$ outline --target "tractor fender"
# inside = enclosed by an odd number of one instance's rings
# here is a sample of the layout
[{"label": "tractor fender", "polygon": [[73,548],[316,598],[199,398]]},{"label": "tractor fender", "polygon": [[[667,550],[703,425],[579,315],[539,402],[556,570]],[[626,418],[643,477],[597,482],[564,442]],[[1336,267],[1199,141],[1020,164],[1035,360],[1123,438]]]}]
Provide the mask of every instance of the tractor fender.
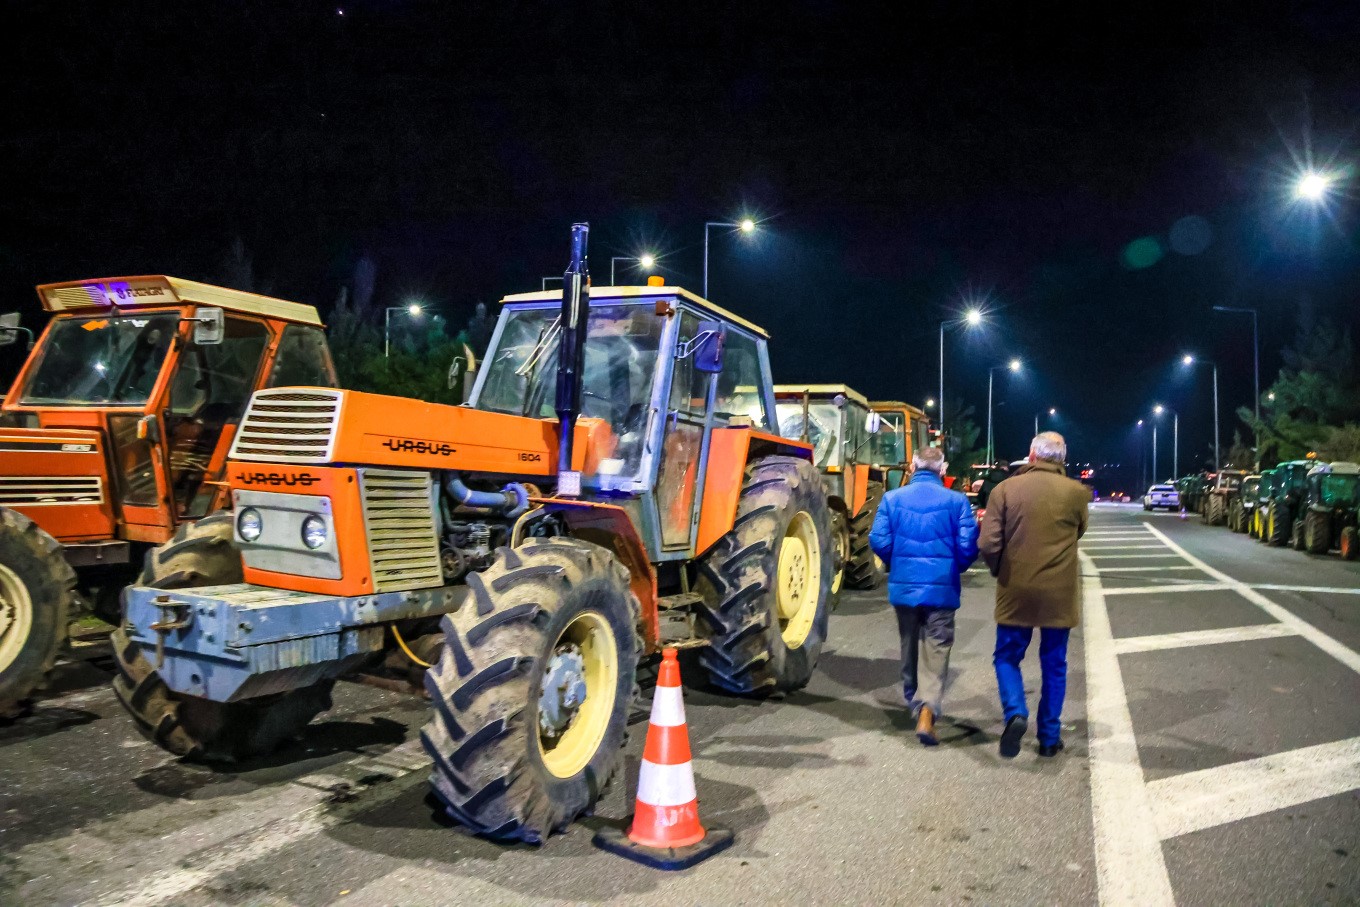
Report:
[{"label": "tractor fender", "polygon": [[751,459],[774,455],[790,456],[812,461],[812,446],[805,442],[792,440],[745,427],[724,427],[712,429],[695,548],[695,555],[702,555],[730,531],[735,521],[738,503],[744,483],[746,466]]}]

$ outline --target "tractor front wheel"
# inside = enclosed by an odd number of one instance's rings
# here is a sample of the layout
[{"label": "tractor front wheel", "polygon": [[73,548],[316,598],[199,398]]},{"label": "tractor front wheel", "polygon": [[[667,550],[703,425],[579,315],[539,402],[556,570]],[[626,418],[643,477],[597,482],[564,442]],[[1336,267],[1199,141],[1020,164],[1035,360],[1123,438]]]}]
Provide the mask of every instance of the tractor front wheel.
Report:
[{"label": "tractor front wheel", "polygon": [[1304,528],[1304,520],[1298,519],[1293,522],[1292,527],[1289,544],[1293,550],[1301,552],[1305,550]]},{"label": "tractor front wheel", "polygon": [[[298,735],[314,716],[330,708],[333,682],[329,680],[307,687],[239,702],[222,703],[174,692],[168,687],[142,649],[120,628],[111,637],[118,672],[112,684],[116,695],[147,739],[175,755],[208,762],[234,762],[269,753]],[[138,585],[171,590],[242,582],[243,572],[240,554],[233,541],[233,515],[220,511],[194,523],[182,525],[169,543],[148,552]]]},{"label": "tractor front wheel", "polygon": [[1339,552],[1342,560],[1355,560],[1360,557],[1360,537],[1355,526],[1348,526],[1343,529],[1339,538]]},{"label": "tractor front wheel", "polygon": [[441,619],[445,643],[437,664],[425,673],[425,686],[436,709],[420,735],[434,763],[431,778],[434,793],[453,820],[487,837],[540,843],[592,809],[621,763],[639,656],[639,602],[631,591],[628,572],[610,552],[595,544],[568,538],[531,539],[518,549],[501,548],[489,569],[468,575],[469,595],[460,608]]},{"label": "tractor front wheel", "polygon": [[1327,514],[1310,511],[1305,514],[1304,521],[1305,551],[1312,554],[1324,554],[1331,548],[1331,531],[1330,520]]},{"label": "tractor front wheel", "polygon": [[733,527],[700,563],[696,588],[705,598],[701,617],[710,645],[700,651],[700,661],[713,685],[733,693],[761,695],[799,689],[809,683],[827,636],[834,560],[829,507],[817,470],[806,460],[783,456],[767,456],[749,464]]},{"label": "tractor front wheel", "polygon": [[845,583],[846,576],[849,570],[851,541],[849,524],[843,512],[833,509],[832,514],[832,536],[835,549],[835,576],[832,587],[833,600],[832,605],[833,610],[839,605],[840,593]]},{"label": "tractor front wheel", "polygon": [[1204,512],[1204,520],[1206,524],[1213,526],[1224,525],[1227,520],[1226,499],[1221,495],[1214,494],[1209,497]]},{"label": "tractor front wheel", "polygon": [[850,557],[846,572],[846,582],[854,589],[874,589],[883,584],[884,576],[882,561],[876,557],[870,544],[870,535],[878,507],[884,494],[884,486],[878,482],[870,482],[867,486],[867,496],[864,504],[851,522]]},{"label": "tractor front wheel", "polygon": [[29,518],[8,508],[0,508],[0,719],[12,716],[33,691],[43,685],[67,633],[67,626],[75,600],[76,575],[64,557],[59,543]]},{"label": "tractor front wheel", "polygon": [[1272,547],[1284,547],[1290,539],[1290,533],[1293,524],[1287,509],[1279,505],[1272,505],[1268,517],[1266,537],[1267,544]]}]

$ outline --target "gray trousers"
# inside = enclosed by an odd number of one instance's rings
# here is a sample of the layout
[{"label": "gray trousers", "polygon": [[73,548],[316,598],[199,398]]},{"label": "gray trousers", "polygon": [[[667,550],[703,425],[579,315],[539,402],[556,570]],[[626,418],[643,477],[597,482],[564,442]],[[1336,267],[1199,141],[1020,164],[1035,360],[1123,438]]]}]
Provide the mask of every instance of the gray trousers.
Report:
[{"label": "gray trousers", "polygon": [[[955,609],[920,606],[894,606],[901,642],[903,694],[906,703],[915,715],[923,705],[928,706],[937,717],[940,713],[949,660],[955,634]],[[918,657],[922,671],[918,680]]]}]

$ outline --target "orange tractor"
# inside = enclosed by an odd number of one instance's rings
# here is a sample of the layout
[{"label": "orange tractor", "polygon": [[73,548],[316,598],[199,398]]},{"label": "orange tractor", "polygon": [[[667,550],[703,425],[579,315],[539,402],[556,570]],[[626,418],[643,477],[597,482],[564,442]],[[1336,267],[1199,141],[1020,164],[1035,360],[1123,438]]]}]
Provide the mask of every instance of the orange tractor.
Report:
[{"label": "orange tractor", "polygon": [[882,419],[881,425],[870,441],[870,461],[875,468],[883,471],[886,488],[892,490],[904,484],[909,473],[913,456],[916,450],[931,446],[928,417],[922,409],[900,401],[873,401],[869,405]]},{"label": "orange tractor", "polygon": [[[145,735],[173,753],[207,759],[243,759],[275,748],[327,708],[335,679],[400,652],[427,666],[422,683],[435,708],[421,736],[431,758],[433,791],[451,817],[475,833],[538,842],[591,808],[619,766],[639,660],[664,646],[691,647],[713,686],[751,696],[797,689],[809,682],[826,638],[834,568],[830,508],[808,446],[775,434],[775,404],[763,329],[676,286],[589,288],[585,263],[586,225],[578,224],[563,291],[507,297],[467,405],[456,407],[314,386],[257,390],[227,460],[233,515],[199,522],[181,541],[151,554],[143,582],[125,592],[126,620],[115,636],[116,692]],[[190,540],[209,542],[240,560],[188,561]]]},{"label": "orange tractor", "polygon": [[[146,549],[176,537],[177,528],[211,513],[229,502],[223,478],[229,448],[252,391],[285,384],[335,385],[334,372],[317,312],[310,306],[157,275],[39,285],[42,307],[52,315],[0,409],[0,715],[11,713],[42,682],[67,638],[69,622],[91,612],[108,622],[118,622],[118,594],[135,576]],[[13,344],[22,329],[14,314],[0,320],[0,344]]]},{"label": "orange tractor", "polygon": [[862,394],[843,384],[817,385],[777,385],[775,391],[780,430],[785,437],[798,438],[813,444],[813,461],[821,472],[833,513],[833,535],[836,546],[838,573],[833,589],[838,592],[843,584],[855,589],[874,589],[883,582],[882,566],[869,545],[869,535],[884,488],[884,470],[870,464],[872,446],[884,420]]}]

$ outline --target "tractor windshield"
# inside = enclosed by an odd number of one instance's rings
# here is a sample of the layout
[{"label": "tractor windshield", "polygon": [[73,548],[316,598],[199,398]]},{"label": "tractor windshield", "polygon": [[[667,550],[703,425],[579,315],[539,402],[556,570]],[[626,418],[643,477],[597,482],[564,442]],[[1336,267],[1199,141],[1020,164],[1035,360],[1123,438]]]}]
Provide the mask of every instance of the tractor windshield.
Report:
[{"label": "tractor windshield", "polygon": [[894,465],[904,463],[907,458],[907,443],[905,425],[905,416],[901,413],[881,412],[882,425],[878,433],[873,436],[870,442],[871,452],[871,462],[882,465]]},{"label": "tractor windshield", "polygon": [[[842,455],[839,433],[841,422],[839,409],[832,401],[811,401],[808,407],[807,438],[814,448],[814,461],[819,469],[841,465]],[[776,407],[780,433],[784,438],[801,439],[804,435],[803,403],[799,401],[778,402]]]},{"label": "tractor windshield", "polygon": [[40,357],[27,381],[21,401],[24,405],[141,405],[147,401],[155,385],[171,339],[178,332],[179,312],[159,312],[150,314],[106,315],[56,320],[51,326],[44,340]]},{"label": "tractor windshield", "polygon": [[[624,461],[618,473],[633,476],[640,465],[664,319],[656,317],[653,306],[614,305],[589,308],[582,388],[581,415],[608,421],[618,442],[612,458]],[[476,403],[478,409],[541,418],[553,418],[560,334],[557,309],[522,309],[508,311],[498,346],[487,354],[485,379]]]},{"label": "tractor windshield", "polygon": [[1321,477],[1320,490],[1322,503],[1327,507],[1346,506],[1352,506],[1360,502],[1357,494],[1360,490],[1360,475],[1350,474],[1328,474]]}]

